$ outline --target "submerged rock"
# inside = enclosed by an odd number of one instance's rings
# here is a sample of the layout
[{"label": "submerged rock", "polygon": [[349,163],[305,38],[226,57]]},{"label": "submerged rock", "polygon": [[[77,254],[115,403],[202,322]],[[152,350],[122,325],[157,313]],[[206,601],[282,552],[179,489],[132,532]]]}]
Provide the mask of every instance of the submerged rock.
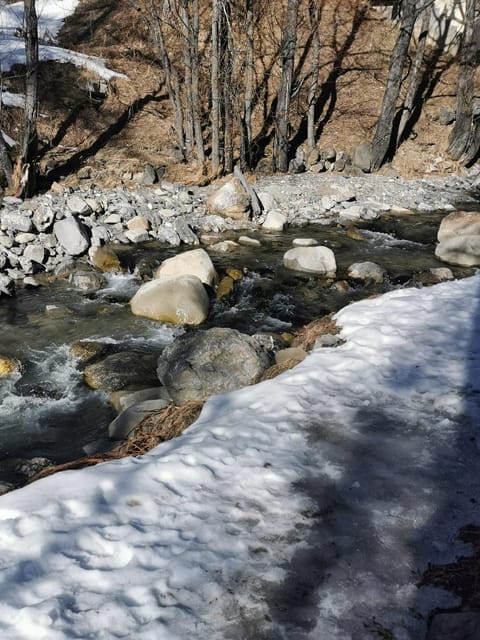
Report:
[{"label": "submerged rock", "polygon": [[130,386],[153,385],[158,382],[155,373],[156,363],[158,358],[158,354],[146,354],[142,352],[134,351],[125,351],[108,356],[100,362],[89,365],[85,368],[84,375],[84,382],[91,388],[111,392],[126,388]]},{"label": "submerged rock", "polygon": [[372,281],[376,283],[382,283],[387,279],[388,275],[386,270],[378,264],[368,261],[363,262],[353,263],[348,269],[348,276],[354,280],[367,281]]}]

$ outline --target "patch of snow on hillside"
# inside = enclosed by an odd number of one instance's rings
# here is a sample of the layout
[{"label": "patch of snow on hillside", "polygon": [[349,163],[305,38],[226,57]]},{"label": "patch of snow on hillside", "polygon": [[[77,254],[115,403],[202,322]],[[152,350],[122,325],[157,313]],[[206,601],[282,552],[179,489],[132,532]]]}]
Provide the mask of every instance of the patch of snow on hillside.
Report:
[{"label": "patch of snow on hillside", "polygon": [[[86,68],[104,79],[109,80],[115,77],[127,77],[107,68],[104,60],[52,45],[66,17],[73,14],[78,4],[78,0],[37,0],[37,9],[39,28],[39,57],[41,61],[54,61],[62,63],[70,63],[76,66]],[[23,23],[23,2],[18,2],[11,5],[0,4],[0,63],[2,72],[6,72],[15,64],[25,64],[25,47],[22,35]]]}]

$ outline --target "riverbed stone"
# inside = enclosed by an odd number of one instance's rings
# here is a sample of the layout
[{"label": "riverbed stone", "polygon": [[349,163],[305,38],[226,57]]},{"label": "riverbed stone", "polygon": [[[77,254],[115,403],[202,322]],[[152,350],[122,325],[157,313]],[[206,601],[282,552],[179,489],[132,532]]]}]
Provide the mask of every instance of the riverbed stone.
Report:
[{"label": "riverbed stone", "polygon": [[234,241],[230,240],[227,240],[210,245],[210,250],[216,253],[229,253],[238,250],[239,244]]},{"label": "riverbed stone", "polygon": [[170,394],[174,402],[178,404],[190,400],[198,400],[206,398],[211,395],[223,393],[255,383],[262,373],[270,364],[269,356],[254,339],[233,329],[223,328],[213,328],[208,330],[193,332],[183,335],[167,346],[158,361],[157,375]]},{"label": "riverbed stone", "polygon": [[163,277],[159,279],[155,279],[142,285],[130,302],[131,311],[135,315],[146,317],[153,320],[174,324],[198,325],[205,321],[208,315],[209,305],[208,295],[202,282],[197,276],[189,275],[182,275],[178,277]]},{"label": "riverbed stone", "polygon": [[276,352],[275,357],[275,364],[281,364],[288,361],[295,361],[298,363],[300,362],[308,355],[306,351],[300,347],[287,347]]},{"label": "riverbed stone", "polygon": [[150,399],[130,406],[117,416],[109,425],[108,430],[108,434],[111,439],[117,440],[126,439],[140,424],[147,417],[163,409],[169,405],[169,401],[164,399]]},{"label": "riverbed stone", "polygon": [[67,199],[67,207],[72,214],[77,215],[84,215],[90,213],[91,210],[88,204],[81,196],[74,194]]},{"label": "riverbed stone", "polygon": [[69,356],[75,359],[80,366],[87,365],[100,358],[107,353],[108,349],[107,344],[95,341],[83,340],[85,341],[78,341],[71,344],[69,351]]},{"label": "riverbed stone", "polygon": [[89,248],[88,254],[90,262],[98,269],[103,272],[118,272],[122,271],[121,263],[115,251],[110,246],[93,246]]},{"label": "riverbed stone", "polygon": [[370,173],[372,164],[373,156],[371,145],[368,143],[363,143],[354,147],[352,154],[352,163],[354,167],[356,167],[365,173]]},{"label": "riverbed stone", "polygon": [[81,270],[76,270],[70,275],[69,280],[73,287],[80,290],[87,291],[97,290],[105,286],[105,279],[101,274],[93,271]]},{"label": "riverbed stone", "polygon": [[24,251],[23,256],[28,261],[43,265],[47,258],[47,253],[45,247],[39,244],[30,244],[25,247]]},{"label": "riverbed stone", "polygon": [[29,215],[25,213],[17,213],[7,210],[2,212],[1,219],[1,226],[2,230],[17,232],[30,232],[32,228],[32,221]]},{"label": "riverbed stone", "polygon": [[99,362],[87,366],[84,371],[84,382],[91,388],[111,392],[133,386],[147,385],[152,386],[158,383],[155,373],[156,364],[158,357],[158,353],[147,353],[136,351],[123,351],[108,356]]},{"label": "riverbed stone", "polygon": [[260,191],[256,193],[261,205],[263,211],[268,212],[274,210],[278,208],[278,202],[274,194],[268,191]]},{"label": "riverbed stone", "polygon": [[318,245],[318,241],[316,239],[310,238],[294,238],[291,244],[295,247],[305,247],[314,246]]},{"label": "riverbed stone", "polygon": [[53,224],[55,219],[55,213],[51,207],[45,206],[39,206],[35,211],[32,218],[33,224],[37,232],[45,232],[51,230]]},{"label": "riverbed stone", "polygon": [[480,235],[459,235],[450,237],[438,244],[435,250],[435,255],[441,260],[449,264],[467,267],[480,266]]},{"label": "riverbed stone", "polygon": [[207,252],[203,248],[190,250],[179,254],[171,258],[164,260],[155,272],[155,278],[174,277],[185,275],[189,275],[196,276],[204,283],[212,286],[218,278],[215,268],[211,259]]},{"label": "riverbed stone", "polygon": [[387,271],[381,266],[376,263],[368,261],[363,262],[359,262],[351,264],[348,269],[348,276],[354,280],[367,281],[372,281],[376,283],[383,283],[388,276]]},{"label": "riverbed stone", "polygon": [[127,226],[128,230],[139,230],[148,231],[150,228],[150,223],[148,219],[144,216],[135,216],[129,220],[128,219]]},{"label": "riverbed stone", "polygon": [[238,179],[234,177],[229,180],[219,188],[214,191],[208,198],[206,204],[208,211],[212,214],[232,218],[238,220],[244,220],[249,218],[250,200],[248,195]]},{"label": "riverbed stone", "polygon": [[148,231],[141,229],[130,229],[125,232],[125,236],[131,243],[135,244],[148,241],[150,238]]},{"label": "riverbed stone", "polygon": [[110,394],[109,401],[112,406],[119,415],[121,413],[131,406],[148,400],[162,400],[170,402],[172,400],[164,386],[156,386],[154,387],[144,388],[136,390],[128,389],[124,389],[113,392]]},{"label": "riverbed stone", "polygon": [[243,235],[238,238],[238,242],[240,245],[254,247],[261,247],[261,241],[255,238],[249,237],[251,236],[245,236]]},{"label": "riverbed stone", "polygon": [[56,221],[53,228],[55,236],[68,255],[73,256],[79,256],[86,252],[89,246],[89,236],[86,227],[76,219],[72,217],[68,217],[61,220]]},{"label": "riverbed stone", "polygon": [[233,291],[234,287],[234,279],[227,275],[222,278],[218,286],[216,291],[216,295],[217,299],[220,299],[230,295]]},{"label": "riverbed stone", "polygon": [[437,238],[440,243],[452,237],[460,236],[473,236],[480,235],[480,212],[471,212],[460,211],[456,212],[453,212],[442,219],[438,232]]},{"label": "riverbed stone", "polygon": [[263,229],[271,231],[282,231],[287,223],[287,216],[279,210],[270,210],[267,214],[262,226]]},{"label": "riverbed stone", "polygon": [[332,277],[335,275],[337,266],[334,254],[330,248],[323,246],[315,246],[311,247],[298,247],[288,250],[283,257],[283,263],[285,267],[292,270],[318,274]]}]

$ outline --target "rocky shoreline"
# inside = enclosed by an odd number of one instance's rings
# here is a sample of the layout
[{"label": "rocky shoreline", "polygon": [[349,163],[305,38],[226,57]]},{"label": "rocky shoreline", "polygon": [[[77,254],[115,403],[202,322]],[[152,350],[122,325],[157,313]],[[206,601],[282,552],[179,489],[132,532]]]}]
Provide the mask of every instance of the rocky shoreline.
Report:
[{"label": "rocky shoreline", "polygon": [[262,206],[261,214],[252,216],[244,193],[240,209],[227,192],[224,203],[212,202],[212,195],[222,191],[222,187],[189,187],[179,184],[166,183],[129,190],[124,188],[100,189],[92,185],[75,189],[56,185],[48,192],[26,201],[7,196],[2,199],[0,213],[0,295],[11,293],[17,280],[36,285],[35,275],[42,272],[59,273],[67,269],[75,259],[86,255],[91,246],[136,244],[154,240],[174,246],[200,244],[202,236],[230,231],[281,230],[284,226],[301,227],[310,224],[332,224],[354,225],[358,221],[375,219],[386,212],[395,213],[436,210],[448,212],[460,207],[474,208],[480,201],[480,168],[476,165],[465,176],[451,175],[445,178],[406,180],[376,175],[353,176],[302,174],[260,178],[253,186]]}]

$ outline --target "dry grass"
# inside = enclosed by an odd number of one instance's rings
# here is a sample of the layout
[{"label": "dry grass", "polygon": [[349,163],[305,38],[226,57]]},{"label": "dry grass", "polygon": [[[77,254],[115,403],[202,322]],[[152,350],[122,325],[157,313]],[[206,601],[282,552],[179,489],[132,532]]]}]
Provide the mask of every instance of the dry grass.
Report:
[{"label": "dry grass", "polygon": [[313,348],[318,337],[327,334],[335,335],[339,333],[340,329],[333,318],[334,313],[331,313],[318,320],[313,321],[298,331],[292,342],[292,346],[302,347],[305,351],[309,351]]}]

